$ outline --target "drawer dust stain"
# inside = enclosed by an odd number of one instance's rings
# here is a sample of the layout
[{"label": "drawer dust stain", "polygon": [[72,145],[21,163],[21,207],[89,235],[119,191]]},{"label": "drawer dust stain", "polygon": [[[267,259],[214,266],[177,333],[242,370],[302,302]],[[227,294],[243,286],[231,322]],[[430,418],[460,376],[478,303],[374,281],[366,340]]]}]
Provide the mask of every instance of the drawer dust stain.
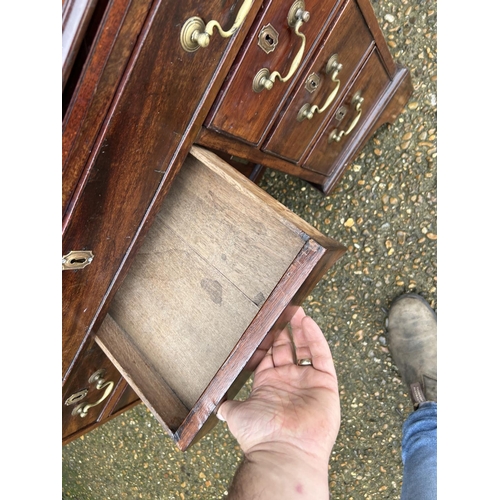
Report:
[{"label": "drawer dust stain", "polygon": [[206,278],[201,280],[201,287],[207,292],[211,299],[214,303],[220,305],[222,302],[222,285],[218,281]]}]

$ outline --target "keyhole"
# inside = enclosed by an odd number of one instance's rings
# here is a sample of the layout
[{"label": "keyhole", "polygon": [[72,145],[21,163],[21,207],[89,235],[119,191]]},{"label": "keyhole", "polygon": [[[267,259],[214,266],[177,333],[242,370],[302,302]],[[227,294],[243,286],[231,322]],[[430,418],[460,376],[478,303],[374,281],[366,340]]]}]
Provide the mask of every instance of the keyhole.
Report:
[{"label": "keyhole", "polygon": [[77,259],[72,259],[70,260],[70,264],[82,264],[86,262],[88,260],[85,258],[81,258]]},{"label": "keyhole", "polygon": [[271,46],[274,45],[275,42],[273,38],[268,34],[266,34],[265,39]]},{"label": "keyhole", "polygon": [[315,88],[317,87],[317,83],[315,81],[311,81],[310,83],[311,87]]}]

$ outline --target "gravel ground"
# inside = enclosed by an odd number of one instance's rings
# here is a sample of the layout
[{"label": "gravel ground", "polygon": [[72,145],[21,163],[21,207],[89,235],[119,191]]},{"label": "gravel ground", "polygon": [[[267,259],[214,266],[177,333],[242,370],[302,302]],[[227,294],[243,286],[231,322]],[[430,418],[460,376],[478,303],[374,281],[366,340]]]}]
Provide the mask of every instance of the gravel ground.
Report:
[{"label": "gravel ground", "polygon": [[[342,425],[330,464],[331,498],[346,499],[399,499],[403,471],[400,457],[401,427],[412,406],[386,346],[385,313],[393,297],[409,291],[420,293],[435,309],[437,280],[436,119],[437,84],[436,2],[421,0],[402,0],[383,2],[371,0],[395,60],[410,69],[415,90],[407,106],[394,125],[382,127],[350,167],[332,195],[326,197],[301,180],[268,170],[261,183],[262,187],[289,208],[323,232],[344,244],[349,250],[317,286],[304,303],[304,308],[317,322],[325,333],[334,355],[341,393]],[[64,447],[62,452],[63,498],[83,500],[119,499],[223,499],[243,454],[224,423],[220,423],[212,433],[185,453],[179,451],[144,405],[140,405],[111,422]],[[248,383],[239,395],[244,398],[250,389]]]}]

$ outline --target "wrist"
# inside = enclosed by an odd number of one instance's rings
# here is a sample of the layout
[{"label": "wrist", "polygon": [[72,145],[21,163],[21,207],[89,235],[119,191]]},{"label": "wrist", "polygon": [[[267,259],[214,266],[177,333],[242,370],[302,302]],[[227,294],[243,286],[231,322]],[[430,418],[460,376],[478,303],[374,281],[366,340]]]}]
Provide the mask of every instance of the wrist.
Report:
[{"label": "wrist", "polygon": [[311,455],[291,445],[278,443],[273,445],[269,444],[245,453],[245,458],[229,496],[230,499],[244,499],[249,498],[268,499],[285,498],[289,500],[299,499],[304,500],[325,500],[329,499],[328,474],[328,458]]}]

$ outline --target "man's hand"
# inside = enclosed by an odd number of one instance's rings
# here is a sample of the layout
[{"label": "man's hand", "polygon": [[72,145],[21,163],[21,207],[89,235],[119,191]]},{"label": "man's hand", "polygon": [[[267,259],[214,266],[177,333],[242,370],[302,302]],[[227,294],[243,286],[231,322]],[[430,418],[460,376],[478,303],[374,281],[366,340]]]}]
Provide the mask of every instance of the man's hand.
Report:
[{"label": "man's hand", "polygon": [[[226,401],[220,407],[218,413],[219,418],[226,420],[230,430],[242,448],[248,463],[246,469],[257,475],[263,473],[262,479],[271,487],[267,474],[292,481],[296,492],[300,490],[307,495],[299,498],[312,498],[314,484],[308,484],[313,477],[316,482],[320,476],[323,495],[325,482],[328,496],[327,475],[328,461],[339,430],[340,422],[340,408],[337,379],[329,346],[318,325],[299,308],[290,321],[293,343],[287,328],[283,330],[276,339],[272,347],[256,369],[251,394],[246,401]],[[245,484],[245,489],[259,487],[259,477],[253,477],[253,485],[240,477],[239,484]],[[312,359],[312,366],[297,366],[296,360],[306,358]],[[265,488],[257,498],[272,498],[271,489]],[[247,498],[240,493],[236,498]],[[307,472],[307,477],[301,477]]]}]

